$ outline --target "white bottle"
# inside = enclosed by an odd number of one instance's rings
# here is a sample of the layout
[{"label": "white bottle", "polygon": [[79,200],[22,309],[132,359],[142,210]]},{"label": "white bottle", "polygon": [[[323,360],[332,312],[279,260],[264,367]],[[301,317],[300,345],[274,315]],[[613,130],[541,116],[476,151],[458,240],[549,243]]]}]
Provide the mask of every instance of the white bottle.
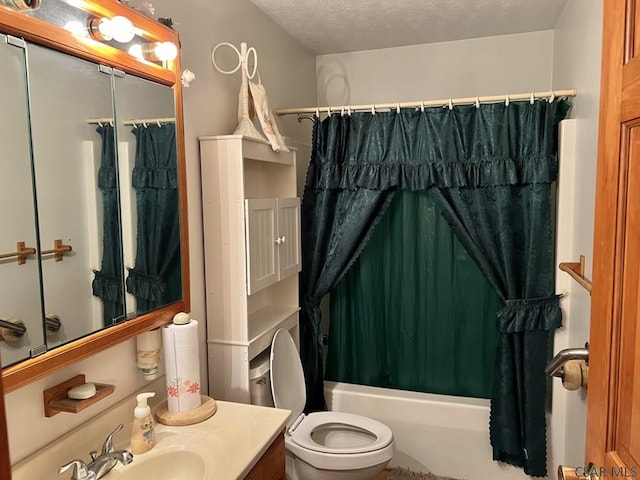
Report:
[{"label": "white bottle", "polygon": [[133,454],[141,454],[146,452],[155,446],[156,442],[155,435],[155,423],[150,408],[147,403],[148,398],[155,396],[154,392],[140,393],[136,396],[137,402],[137,406],[134,410],[134,416],[131,434],[130,449]]}]

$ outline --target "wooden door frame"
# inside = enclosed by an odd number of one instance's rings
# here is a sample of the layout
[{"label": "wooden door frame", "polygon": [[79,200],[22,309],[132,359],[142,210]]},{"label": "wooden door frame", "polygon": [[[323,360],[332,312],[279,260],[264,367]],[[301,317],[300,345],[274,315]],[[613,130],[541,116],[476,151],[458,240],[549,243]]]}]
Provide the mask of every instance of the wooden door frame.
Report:
[{"label": "wooden door frame", "polygon": [[2,378],[0,374],[0,479],[7,480],[11,480],[11,465],[9,453],[8,432],[6,423],[5,404],[3,383]]},{"label": "wooden door frame", "polygon": [[590,371],[587,413],[587,431],[585,460],[599,467],[607,465],[606,451],[615,444],[610,426],[615,423],[615,397],[619,386],[617,378],[619,347],[621,298],[620,291],[624,246],[624,233],[627,166],[620,163],[623,136],[620,121],[624,114],[621,107],[623,80],[623,66],[630,53],[625,51],[625,44],[629,34],[625,28],[625,15],[630,1],[604,0],[603,41],[598,153],[595,212],[593,280],[591,313],[589,367]]}]

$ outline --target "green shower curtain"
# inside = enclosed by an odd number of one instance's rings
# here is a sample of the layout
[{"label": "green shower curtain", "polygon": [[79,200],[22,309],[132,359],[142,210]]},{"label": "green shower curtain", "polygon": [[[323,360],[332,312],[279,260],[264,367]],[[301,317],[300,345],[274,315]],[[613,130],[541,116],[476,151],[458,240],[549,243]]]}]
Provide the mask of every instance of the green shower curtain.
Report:
[{"label": "green shower curtain", "polygon": [[115,152],[114,127],[108,124],[98,126],[97,131],[101,138],[101,163],[98,173],[98,186],[102,193],[102,232],[102,257],[100,270],[94,272],[94,278],[92,284],[93,295],[98,297],[102,300],[103,308],[103,323],[105,327],[113,325],[118,319],[123,319],[125,315],[122,252],[122,246],[120,226],[120,213],[119,206],[117,165]]},{"label": "green shower curtain", "polygon": [[137,225],[135,267],[130,270],[126,281],[127,291],[136,297],[136,312],[140,314],[179,300],[182,295],[180,253],[179,208],[175,124],[150,124],[132,129],[137,141],[135,166],[132,177],[132,183],[136,193]]},{"label": "green shower curtain", "polygon": [[492,369],[496,351],[497,335],[495,320],[501,300],[455,236],[428,192],[399,191],[358,259],[344,277],[331,292],[331,314],[326,379],[366,385],[443,394],[490,398]]},{"label": "green shower curtain", "polygon": [[531,476],[546,476],[546,429],[544,405],[546,382],[544,371],[552,331],[561,325],[561,312],[553,288],[553,244],[550,184],[557,178],[557,124],[569,111],[568,101],[546,101],[501,103],[428,109],[337,115],[315,122],[312,153],[302,205],[302,239],[303,267],[300,279],[300,334],[301,356],[307,384],[307,411],[324,408],[320,302],[346,274],[364,248],[397,190],[430,190],[455,233],[502,301],[496,320],[498,337],[491,404],[490,435],[494,459],[520,466]]}]

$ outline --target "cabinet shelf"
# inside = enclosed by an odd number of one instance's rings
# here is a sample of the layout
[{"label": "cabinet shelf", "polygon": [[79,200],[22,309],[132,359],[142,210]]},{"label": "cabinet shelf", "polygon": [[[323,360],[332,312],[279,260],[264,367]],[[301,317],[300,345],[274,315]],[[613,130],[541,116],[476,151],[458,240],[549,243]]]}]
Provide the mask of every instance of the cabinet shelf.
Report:
[{"label": "cabinet shelf", "polygon": [[268,348],[276,331],[281,328],[290,329],[297,325],[297,313],[300,309],[299,307],[285,306],[267,306],[248,316],[249,350],[249,358],[250,360],[267,348]]}]

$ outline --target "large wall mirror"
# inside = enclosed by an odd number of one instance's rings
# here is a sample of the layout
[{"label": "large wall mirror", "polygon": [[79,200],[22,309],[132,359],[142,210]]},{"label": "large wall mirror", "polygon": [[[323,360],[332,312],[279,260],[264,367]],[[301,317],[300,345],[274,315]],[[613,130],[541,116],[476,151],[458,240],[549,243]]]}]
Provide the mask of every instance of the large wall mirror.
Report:
[{"label": "large wall mirror", "polygon": [[[0,237],[0,346],[5,389],[9,391],[171,319],[176,312],[189,309],[184,157],[179,60],[162,60],[153,55],[138,57],[128,53],[133,43],[140,42],[145,51],[162,42],[179,43],[175,32],[111,0],[88,1],[73,20],[86,28],[64,29],[50,24],[65,24],[65,14],[73,15],[74,8],[62,0],[50,0],[49,4],[59,4],[53,21],[0,5],[0,61],[3,65],[0,93],[4,113],[0,116],[0,209],[3,221]],[[91,18],[125,17],[132,21],[136,35],[119,45],[91,36]]]}]

